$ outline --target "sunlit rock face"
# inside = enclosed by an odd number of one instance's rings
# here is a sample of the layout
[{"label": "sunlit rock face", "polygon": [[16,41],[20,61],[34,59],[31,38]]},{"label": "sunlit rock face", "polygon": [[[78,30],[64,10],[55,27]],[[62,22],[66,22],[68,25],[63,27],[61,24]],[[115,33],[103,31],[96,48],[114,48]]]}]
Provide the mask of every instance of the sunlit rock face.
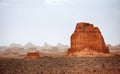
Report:
[{"label": "sunlit rock face", "polygon": [[35,52],[28,52],[25,58],[23,59],[36,59],[40,58],[40,57],[39,53]]},{"label": "sunlit rock face", "polygon": [[97,52],[108,53],[109,53],[109,49],[108,48],[105,44],[103,37],[98,27],[94,27],[94,25],[89,23],[81,22],[82,23],[77,23],[74,33],[71,35],[71,45],[69,49],[68,50],[68,55],[73,53],[82,51],[83,49],[88,48],[91,50],[93,50]]}]

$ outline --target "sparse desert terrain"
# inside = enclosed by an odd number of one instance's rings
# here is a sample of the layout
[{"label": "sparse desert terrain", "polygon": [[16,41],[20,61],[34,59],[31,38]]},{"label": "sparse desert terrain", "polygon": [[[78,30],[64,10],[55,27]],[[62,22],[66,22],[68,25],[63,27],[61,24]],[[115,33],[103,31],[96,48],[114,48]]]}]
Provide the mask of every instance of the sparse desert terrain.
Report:
[{"label": "sparse desert terrain", "polygon": [[74,58],[76,57],[72,58],[73,57],[69,58],[51,58],[49,57],[43,58],[42,57],[38,59],[26,59],[28,60],[22,59],[5,60],[0,60],[0,74],[120,74],[120,57],[84,57]]}]

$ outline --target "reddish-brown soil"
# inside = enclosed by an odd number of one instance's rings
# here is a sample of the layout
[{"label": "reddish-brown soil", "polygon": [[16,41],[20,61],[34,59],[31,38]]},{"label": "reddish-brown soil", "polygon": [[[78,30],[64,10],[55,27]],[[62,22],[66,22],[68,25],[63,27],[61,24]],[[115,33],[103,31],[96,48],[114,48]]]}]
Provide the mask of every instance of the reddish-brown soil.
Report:
[{"label": "reddish-brown soil", "polygon": [[0,74],[120,74],[120,57],[87,57],[71,58],[52,58],[47,57],[47,58],[31,59],[25,60],[21,59],[17,60],[0,60]]}]

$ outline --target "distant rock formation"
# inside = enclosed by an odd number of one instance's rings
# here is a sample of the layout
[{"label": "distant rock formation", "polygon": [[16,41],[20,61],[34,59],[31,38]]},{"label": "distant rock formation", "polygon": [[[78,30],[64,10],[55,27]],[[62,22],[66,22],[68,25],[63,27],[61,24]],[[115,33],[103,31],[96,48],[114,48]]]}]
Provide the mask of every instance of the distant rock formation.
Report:
[{"label": "distant rock formation", "polygon": [[77,23],[76,28],[74,32],[71,37],[71,46],[68,50],[68,55],[76,52],[79,52],[87,48],[90,49],[94,50],[95,51],[105,53],[109,53],[109,49],[108,48],[105,44],[103,37],[98,27],[94,27],[93,24],[82,22],[81,23]]},{"label": "distant rock formation", "polygon": [[22,48],[22,45],[17,43],[13,43],[9,45],[9,48]]},{"label": "distant rock formation", "polygon": [[119,53],[120,55],[120,44],[113,46],[109,44],[106,46],[108,46],[111,53]]},{"label": "distant rock formation", "polygon": [[28,52],[25,58],[23,59],[36,59],[40,58],[40,57],[39,53],[35,52]]},{"label": "distant rock formation", "polygon": [[35,48],[36,48],[36,45],[35,45],[30,42],[28,43],[24,46],[24,49]]}]

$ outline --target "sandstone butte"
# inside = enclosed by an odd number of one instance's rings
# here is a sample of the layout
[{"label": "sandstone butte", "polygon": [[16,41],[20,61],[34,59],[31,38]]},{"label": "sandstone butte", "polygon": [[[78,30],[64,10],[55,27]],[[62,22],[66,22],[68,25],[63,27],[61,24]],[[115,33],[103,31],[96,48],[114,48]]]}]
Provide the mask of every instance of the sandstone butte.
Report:
[{"label": "sandstone butte", "polygon": [[39,53],[35,52],[28,52],[24,59],[36,59],[40,58],[40,57]]},{"label": "sandstone butte", "polygon": [[74,33],[71,35],[71,39],[69,40],[71,40],[71,44],[69,50],[68,48],[68,53],[66,54],[70,55],[74,53],[83,51],[85,48],[85,51],[94,51],[100,53],[109,53],[109,49],[105,44],[104,39],[98,27],[94,27],[94,25],[89,23],[81,22],[82,23],[77,23]]}]

